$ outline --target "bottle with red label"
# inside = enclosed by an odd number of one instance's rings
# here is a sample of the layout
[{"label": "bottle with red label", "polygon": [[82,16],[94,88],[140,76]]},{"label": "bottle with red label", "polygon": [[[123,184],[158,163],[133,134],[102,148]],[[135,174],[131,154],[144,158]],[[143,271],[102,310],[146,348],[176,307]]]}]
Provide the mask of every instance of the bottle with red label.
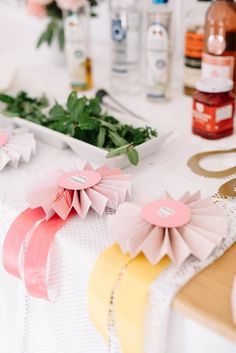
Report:
[{"label": "bottle with red label", "polygon": [[201,73],[201,60],[204,47],[204,41],[205,21],[206,13],[210,5],[210,0],[195,0],[195,4],[191,8],[191,10],[186,14],[186,18],[185,45],[184,70],[184,93],[187,95],[193,95],[195,89],[195,85],[196,81],[200,79]]},{"label": "bottle with red label", "polygon": [[206,16],[205,35],[205,41],[204,52],[202,60],[202,77],[222,77],[232,79],[234,82],[234,90],[236,90],[236,3],[232,0],[214,0],[209,9]]},{"label": "bottle with red label", "polygon": [[233,134],[235,102],[234,96],[232,92],[233,85],[233,81],[229,79],[213,78],[205,78],[197,81],[196,86],[197,91],[194,93],[193,100],[193,118],[192,129],[193,133],[208,139],[218,139]]}]

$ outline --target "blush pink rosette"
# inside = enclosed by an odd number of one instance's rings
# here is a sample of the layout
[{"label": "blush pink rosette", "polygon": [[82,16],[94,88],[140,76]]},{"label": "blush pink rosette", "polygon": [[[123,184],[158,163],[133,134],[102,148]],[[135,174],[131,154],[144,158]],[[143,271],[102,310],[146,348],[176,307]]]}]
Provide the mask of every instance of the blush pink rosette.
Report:
[{"label": "blush pink rosette", "polygon": [[[90,208],[102,216],[106,207],[116,210],[119,204],[125,201],[127,194],[131,194],[131,179],[129,175],[121,173],[120,169],[111,169],[107,166],[103,166],[95,170],[87,163],[82,171],[75,170],[63,173],[59,172],[46,180],[36,182],[28,193],[27,197],[29,204],[32,209],[40,207],[44,210],[47,219],[51,218],[56,213],[61,219],[65,220],[73,209],[81,219],[85,218]],[[56,178],[57,183],[54,182]]]},{"label": "blush pink rosette", "polygon": [[76,216],[83,220],[91,209],[102,216],[106,207],[116,210],[119,204],[125,201],[131,190],[131,179],[130,175],[122,173],[120,169],[111,169],[105,165],[95,169],[88,163],[81,170],[74,168],[68,171],[60,171],[51,174],[46,179],[36,180],[28,192],[28,199],[30,207],[21,213],[12,224],[6,236],[3,248],[3,263],[6,270],[14,276],[23,279],[29,293],[34,296],[46,299],[50,299],[47,283],[47,265],[50,248],[57,233],[63,226],[71,216]]},{"label": "blush pink rosette", "polygon": [[116,215],[110,217],[109,225],[110,229],[114,236],[115,240],[119,245],[123,253],[129,253],[132,258],[136,257],[141,251],[152,264],[155,265],[166,255],[170,258],[172,262],[179,266],[191,255],[194,255],[197,259],[202,260],[206,259],[221,242],[227,233],[227,219],[222,210],[212,203],[210,198],[202,199],[200,192],[193,194],[186,192],[180,200],[174,200],[167,192],[164,198],[149,203],[144,205],[140,205],[127,202],[119,206]]}]

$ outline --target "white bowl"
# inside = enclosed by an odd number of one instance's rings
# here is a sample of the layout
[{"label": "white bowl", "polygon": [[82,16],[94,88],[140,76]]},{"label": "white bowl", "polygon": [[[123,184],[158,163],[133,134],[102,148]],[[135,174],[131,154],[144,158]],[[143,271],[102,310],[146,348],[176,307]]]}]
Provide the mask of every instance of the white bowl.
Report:
[{"label": "white bowl", "polygon": [[[33,132],[37,140],[59,149],[64,149],[69,147],[80,157],[96,164],[106,164],[112,167],[124,168],[130,165],[130,163],[126,155],[122,155],[111,158],[106,158],[107,151],[89,144],[80,140],[74,138],[29,121],[19,118],[10,118],[0,117],[0,122],[12,121],[16,126],[26,127]],[[136,147],[136,148],[139,153],[140,161],[158,152],[159,147],[167,138],[171,133],[171,131],[167,131],[148,123],[123,115],[119,115],[118,119],[123,123],[130,124],[137,127],[142,127],[148,125],[156,129],[158,133],[158,137],[152,139]]]}]

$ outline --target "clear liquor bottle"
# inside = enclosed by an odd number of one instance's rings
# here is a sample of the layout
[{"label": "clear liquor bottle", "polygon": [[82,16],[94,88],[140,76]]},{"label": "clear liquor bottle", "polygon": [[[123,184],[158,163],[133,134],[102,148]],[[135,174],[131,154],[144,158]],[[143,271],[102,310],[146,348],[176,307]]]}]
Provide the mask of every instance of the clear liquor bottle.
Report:
[{"label": "clear liquor bottle", "polygon": [[142,66],[141,54],[142,42],[142,14],[139,1],[137,0],[110,0],[110,15],[111,37],[111,62],[110,83],[112,91],[116,93],[133,94],[139,92],[141,88]]},{"label": "clear liquor bottle", "polygon": [[72,11],[66,10],[64,14],[64,23],[65,41],[66,57],[69,74],[70,84],[72,89],[79,91],[87,90],[92,88],[92,64],[90,54],[90,7],[88,1],[83,1],[78,7],[76,11]]},{"label": "clear liquor bottle", "polygon": [[172,13],[167,0],[152,0],[152,3],[147,10],[146,46],[146,92],[147,98],[153,101],[162,101],[169,98],[170,90],[171,62],[171,31]]}]

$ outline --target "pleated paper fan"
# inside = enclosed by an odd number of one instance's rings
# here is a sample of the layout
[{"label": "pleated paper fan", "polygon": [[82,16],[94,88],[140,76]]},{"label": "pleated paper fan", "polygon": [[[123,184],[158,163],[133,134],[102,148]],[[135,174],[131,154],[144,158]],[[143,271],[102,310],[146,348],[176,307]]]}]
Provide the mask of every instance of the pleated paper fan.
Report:
[{"label": "pleated paper fan", "polygon": [[119,203],[124,202],[126,198],[131,192],[131,175],[123,174],[120,169],[112,169],[105,165],[94,170],[88,162],[82,170],[77,169],[60,171],[49,176],[44,180],[39,181],[39,183],[35,182],[28,193],[28,200],[29,204],[32,209],[42,207],[46,214],[47,219],[51,218],[55,213],[64,221],[68,216],[73,208],[80,218],[84,219],[91,208],[101,216],[104,212],[105,208],[117,209]]},{"label": "pleated paper fan", "polygon": [[105,165],[94,170],[88,162],[81,170],[74,165],[66,170],[52,171],[44,171],[44,179],[36,178],[32,186],[29,186],[28,195],[29,207],[19,214],[14,221],[8,231],[3,246],[3,263],[6,270],[14,276],[23,280],[27,290],[31,295],[49,300],[55,300],[56,292],[52,291],[52,286],[48,284],[48,277],[49,253],[54,240],[59,230],[69,221],[70,217],[79,217],[80,221],[86,217],[91,208],[99,215],[103,215],[106,207],[116,210],[119,203],[124,201],[131,191],[131,176],[127,174],[123,174],[120,169],[112,169]]},{"label": "pleated paper fan", "polygon": [[221,242],[227,233],[227,219],[222,210],[214,205],[210,198],[202,200],[200,192],[193,194],[186,192],[180,200],[174,200],[167,192],[164,198],[149,203],[143,206],[126,202],[119,207],[115,215],[110,217],[110,232],[112,232],[123,253],[129,253],[133,259],[142,252],[153,265],[157,264],[166,254],[176,265],[181,265],[191,254],[200,260],[205,260]]},{"label": "pleated paper fan", "polygon": [[0,130],[0,171],[4,169],[8,165],[17,168],[20,162],[29,162],[33,154],[35,154],[36,146],[36,141],[33,134],[29,132],[26,128],[15,128],[11,126]]}]

